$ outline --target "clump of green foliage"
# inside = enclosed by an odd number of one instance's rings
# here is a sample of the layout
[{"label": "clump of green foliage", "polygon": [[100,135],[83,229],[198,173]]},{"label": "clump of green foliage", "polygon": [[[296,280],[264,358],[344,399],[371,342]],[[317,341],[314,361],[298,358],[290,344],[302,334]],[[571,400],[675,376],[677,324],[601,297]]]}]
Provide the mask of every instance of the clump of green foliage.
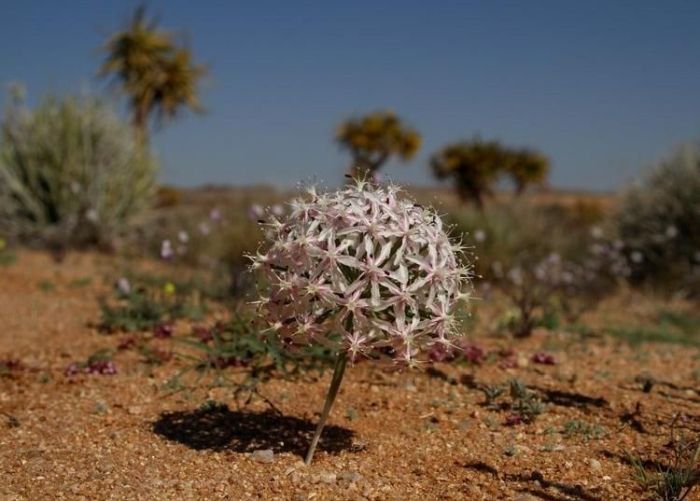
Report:
[{"label": "clump of green foliage", "polygon": [[663,309],[656,316],[655,322],[651,323],[624,325],[607,325],[602,329],[606,334],[623,340],[632,345],[637,345],[648,342],[660,342],[673,343],[691,346],[700,346],[700,316],[690,312],[676,311]]},{"label": "clump of green foliage", "polygon": [[116,299],[111,300],[100,298],[101,319],[98,325],[103,332],[132,332],[152,329],[162,324],[184,318],[198,320],[202,318],[205,311],[205,306],[200,300],[198,295],[179,291],[175,285],[168,282],[161,288],[155,288],[142,285],[120,293]]},{"label": "clump of green foliage", "polygon": [[474,243],[479,259],[476,264],[476,273],[482,278],[477,287],[495,288],[507,297],[509,306],[501,324],[517,337],[527,337],[535,327],[556,328],[563,321],[574,323],[583,314],[616,288],[618,281],[625,279],[626,261],[609,241],[591,236],[590,226],[579,222],[577,213],[558,207],[536,206],[517,203],[510,205],[493,205],[483,212],[465,208],[450,215],[447,220],[454,225],[456,233],[462,233],[465,241]]},{"label": "clump of green foliage", "polygon": [[6,240],[0,236],[0,267],[4,267],[13,264],[16,260],[16,254],[9,249]]},{"label": "clump of green foliage", "polygon": [[155,161],[135,139],[129,126],[123,123],[109,107],[96,99],[71,97],[61,98],[49,96],[33,109],[27,109],[16,95],[7,108],[0,130],[0,233],[26,242],[61,247],[109,244],[135,214],[148,205],[154,187],[156,168]]},{"label": "clump of green foliage", "polygon": [[650,281],[656,284],[670,285],[676,293],[679,289],[687,295],[700,296],[700,209],[700,147],[696,144],[687,144],[654,167],[639,183],[630,187],[624,195],[617,217],[617,226],[620,236],[628,247],[633,265],[633,278],[639,281]]},{"label": "clump of green foliage", "polygon": [[562,431],[563,435],[569,438],[577,436],[582,436],[585,441],[601,439],[606,433],[604,428],[595,424],[590,424],[584,421],[576,420],[569,420],[564,425]]},{"label": "clump of green foliage", "polygon": [[227,322],[220,322],[210,327],[196,327],[186,338],[176,338],[184,347],[175,355],[190,363],[167,381],[166,388],[176,392],[226,387],[232,388],[237,401],[247,403],[255,395],[262,397],[259,391],[260,384],[274,377],[289,378],[302,376],[314,371],[321,372],[334,364],[335,353],[329,348],[317,345],[292,346],[273,332],[259,330],[254,317],[244,311],[237,311]]},{"label": "clump of green foliage", "polygon": [[637,456],[628,458],[635,471],[635,478],[639,484],[654,500],[663,501],[680,501],[687,499],[692,490],[700,483],[700,442],[696,440],[689,440],[683,435],[676,437],[672,428],[670,446],[671,456],[668,464],[655,463],[645,462]]},{"label": "clump of green foliage", "polygon": [[531,390],[519,379],[512,379],[503,384],[491,385],[484,385],[479,388],[484,394],[485,400],[483,404],[485,408],[497,411],[509,411],[505,420],[506,425],[513,426],[525,423],[531,423],[535,421],[537,417],[545,411],[545,406],[535,392]]},{"label": "clump of green foliage", "polygon": [[509,382],[509,393],[511,401],[511,409],[513,412],[508,421],[513,424],[517,424],[521,422],[528,423],[534,422],[537,417],[544,412],[545,408],[541,401],[536,394],[527,388],[523,382],[517,379],[514,379]]}]

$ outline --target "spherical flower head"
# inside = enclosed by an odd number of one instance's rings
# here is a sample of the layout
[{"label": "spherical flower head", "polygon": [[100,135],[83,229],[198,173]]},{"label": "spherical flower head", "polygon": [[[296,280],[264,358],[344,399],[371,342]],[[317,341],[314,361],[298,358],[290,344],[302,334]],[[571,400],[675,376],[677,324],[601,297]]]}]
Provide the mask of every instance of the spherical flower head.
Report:
[{"label": "spherical flower head", "polygon": [[430,348],[437,344],[451,346],[451,338],[457,334],[457,322],[453,314],[457,303],[469,295],[464,293],[471,279],[471,266],[467,263],[462,246],[450,240],[437,213],[400,195],[396,186],[378,186],[361,180],[352,185],[331,193],[319,194],[311,188],[307,197],[293,201],[287,217],[281,220],[273,216],[264,224],[269,245],[252,259],[254,269],[262,270],[270,289],[258,303],[264,316],[281,337],[291,344],[319,343],[345,350],[352,361],[362,356],[374,358],[388,353],[396,362],[412,366],[427,358]]}]

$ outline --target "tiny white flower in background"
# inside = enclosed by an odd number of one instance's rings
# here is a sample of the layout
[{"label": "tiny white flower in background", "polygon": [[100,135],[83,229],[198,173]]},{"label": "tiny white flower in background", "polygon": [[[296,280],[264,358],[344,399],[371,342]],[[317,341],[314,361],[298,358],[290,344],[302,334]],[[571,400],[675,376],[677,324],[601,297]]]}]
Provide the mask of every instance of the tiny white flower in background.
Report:
[{"label": "tiny white flower in background", "polygon": [[168,260],[174,257],[174,252],[171,241],[167,239],[162,241],[161,246],[160,254],[162,259]]},{"label": "tiny white flower in background", "polygon": [[399,188],[358,181],[352,185],[331,193],[319,194],[310,188],[308,198],[293,200],[290,212],[283,221],[272,215],[264,225],[270,246],[265,252],[252,257],[252,267],[263,271],[271,288],[265,299],[258,303],[266,319],[280,336],[298,343],[317,342],[328,345],[338,334],[343,348],[351,359],[361,354],[372,356],[381,352],[390,353],[396,362],[413,366],[427,356],[427,349],[437,343],[449,345],[456,332],[457,323],[452,313],[471,277],[471,267],[461,264],[464,254],[462,247],[450,241],[436,212],[398,197]]},{"label": "tiny white flower in background", "polygon": [[678,230],[675,226],[671,225],[666,228],[666,232],[665,233],[668,238],[671,239],[675,238],[678,234]]},{"label": "tiny white flower in background", "polygon": [[474,232],[474,238],[478,243],[484,242],[486,238],[486,234],[483,230],[479,229]]},{"label": "tiny white flower in background", "polygon": [[217,208],[212,208],[209,213],[209,218],[213,221],[217,222],[221,220],[221,211]]},{"label": "tiny white flower in background", "polygon": [[501,262],[500,261],[496,261],[492,263],[491,267],[495,277],[500,278],[504,277],[503,276],[503,266]]},{"label": "tiny white flower in background", "polygon": [[519,286],[523,284],[523,272],[518,266],[509,270],[507,274],[508,279],[515,285]]},{"label": "tiny white flower in background", "polygon": [[198,229],[201,234],[205,236],[210,234],[211,230],[211,229],[208,223],[204,221],[203,221],[199,223],[198,228]]},{"label": "tiny white flower in background", "polygon": [[547,263],[550,265],[556,265],[560,264],[561,260],[561,256],[557,253],[555,252],[551,252],[547,257]]},{"label": "tiny white flower in background", "polygon": [[116,287],[117,289],[120,294],[124,296],[128,296],[131,292],[131,285],[129,281],[126,277],[121,277],[117,280]]},{"label": "tiny white flower in background", "polygon": [[71,181],[70,184],[70,189],[73,194],[77,194],[80,193],[81,189],[81,188],[80,184],[76,181]]},{"label": "tiny white flower in background", "polygon": [[182,243],[187,243],[189,240],[189,235],[186,231],[182,230],[178,232],[178,240]]},{"label": "tiny white flower in background", "polygon": [[534,275],[537,280],[543,281],[547,276],[547,271],[545,267],[541,264],[535,267],[534,271]]},{"label": "tiny white flower in background", "polygon": [[273,216],[279,217],[283,216],[285,212],[284,206],[280,204],[274,204],[271,208],[271,212]]},{"label": "tiny white flower in background", "polygon": [[641,263],[644,259],[642,252],[638,251],[633,251],[630,256],[630,258],[633,262],[637,264]]},{"label": "tiny white flower in background", "polygon": [[258,204],[252,204],[248,211],[248,216],[250,220],[255,221],[259,220],[266,214],[262,206]]},{"label": "tiny white flower in background", "polygon": [[592,243],[589,248],[591,253],[598,256],[603,255],[606,249],[602,244],[598,243]]},{"label": "tiny white flower in background", "polygon": [[603,238],[603,231],[601,227],[596,225],[592,227],[591,226],[590,232],[591,236],[595,239],[599,239]]},{"label": "tiny white flower in background", "polygon": [[563,283],[567,284],[571,284],[574,282],[574,278],[575,278],[573,273],[569,271],[564,271],[562,274],[561,278]]},{"label": "tiny white flower in background", "polygon": [[87,210],[85,215],[86,219],[94,223],[98,222],[99,216],[98,211],[93,208]]},{"label": "tiny white flower in background", "polygon": [[625,245],[624,243],[625,242],[620,239],[617,239],[613,241],[613,247],[618,251],[623,249]]}]

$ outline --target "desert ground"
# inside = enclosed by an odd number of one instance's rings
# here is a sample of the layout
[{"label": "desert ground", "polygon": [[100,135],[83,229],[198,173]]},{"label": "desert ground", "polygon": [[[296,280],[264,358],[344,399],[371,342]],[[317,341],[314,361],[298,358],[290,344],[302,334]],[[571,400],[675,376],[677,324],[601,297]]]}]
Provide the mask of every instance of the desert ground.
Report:
[{"label": "desert ground", "polygon": [[[669,466],[675,439],[700,431],[700,391],[697,385],[699,354],[696,337],[686,344],[634,343],[597,333],[595,325],[621,318],[652,323],[655,308],[689,308],[625,290],[605,301],[587,321],[594,328],[585,333],[538,329],[529,339],[515,340],[478,329],[468,339],[486,355],[475,364],[437,364],[422,371],[392,371],[362,363],[349,369],[314,462],[306,467],[302,459],[326,391],[331,372],[267,381],[256,396],[243,403],[222,387],[198,395],[163,391],[163,383],[183,364],[176,356],[158,365],[148,364],[138,352],[118,348],[126,335],[101,333],[95,326],[99,317],[98,298],[112,287],[101,277],[110,276],[116,258],[96,253],[71,253],[59,264],[42,252],[20,251],[15,262],[0,268],[0,358],[6,362],[0,381],[0,494],[3,499],[403,499],[636,500],[645,497],[635,476],[640,464],[652,470]],[[530,423],[509,419],[508,394],[487,402],[488,389],[517,377],[543,405],[542,413]],[[70,374],[69,364],[104,348],[113,348],[116,374]],[[152,339],[161,351],[173,350],[173,339]],[[228,314],[221,308],[200,321],[205,324]],[[481,318],[488,317],[491,300],[483,299]]]}]

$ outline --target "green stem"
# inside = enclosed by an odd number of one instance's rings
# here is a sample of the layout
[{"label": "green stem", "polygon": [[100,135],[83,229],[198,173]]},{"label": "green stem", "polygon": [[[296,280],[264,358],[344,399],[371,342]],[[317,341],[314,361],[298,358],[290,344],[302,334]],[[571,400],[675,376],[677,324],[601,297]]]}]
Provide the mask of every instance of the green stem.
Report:
[{"label": "green stem", "polygon": [[305,461],[306,465],[310,464],[322,432],[333,404],[337,395],[344,373],[347,362],[347,356],[345,352],[340,352],[337,357],[333,375],[329,389],[326,398],[321,416],[314,435],[307,453]]}]

